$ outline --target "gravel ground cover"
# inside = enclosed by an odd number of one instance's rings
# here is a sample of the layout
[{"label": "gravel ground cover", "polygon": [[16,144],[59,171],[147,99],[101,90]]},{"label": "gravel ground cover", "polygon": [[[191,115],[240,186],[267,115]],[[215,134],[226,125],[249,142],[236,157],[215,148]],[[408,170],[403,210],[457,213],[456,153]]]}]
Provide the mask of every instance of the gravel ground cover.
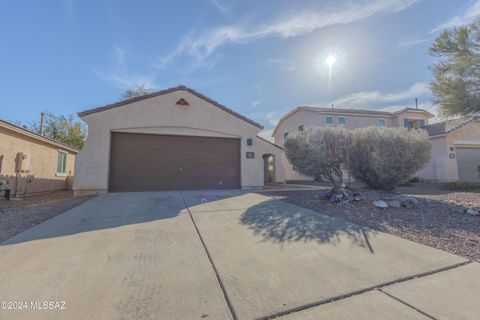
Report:
[{"label": "gravel ground cover", "polygon": [[[268,192],[268,194],[288,202],[320,212],[327,215],[337,217],[375,230],[392,234],[426,245],[453,253],[474,260],[480,260],[480,215],[472,216],[465,213],[466,208],[480,209],[480,192],[459,192],[442,190],[441,185],[420,183],[405,187],[400,187],[394,195],[364,188],[360,189],[362,201],[335,205],[326,200],[319,200],[319,191],[307,190],[298,191]],[[379,199],[388,199],[400,195],[408,195],[413,196],[418,200],[418,204],[413,208],[388,208],[384,209],[375,207],[372,202]]]},{"label": "gravel ground cover", "polygon": [[92,198],[90,197],[73,197],[73,192],[69,191],[62,191],[44,195],[36,196],[18,200],[0,200],[0,242],[5,240],[48,219],[64,212]]}]

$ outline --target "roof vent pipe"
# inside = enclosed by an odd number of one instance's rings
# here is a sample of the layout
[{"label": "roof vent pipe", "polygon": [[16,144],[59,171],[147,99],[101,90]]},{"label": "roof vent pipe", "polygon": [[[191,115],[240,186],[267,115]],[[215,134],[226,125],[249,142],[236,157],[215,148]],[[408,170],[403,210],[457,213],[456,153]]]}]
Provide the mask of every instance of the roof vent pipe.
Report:
[{"label": "roof vent pipe", "polygon": [[43,131],[44,127],[43,129],[44,125],[44,112],[41,112],[40,125],[39,132],[40,130],[39,134],[43,136],[44,134],[44,129]]}]

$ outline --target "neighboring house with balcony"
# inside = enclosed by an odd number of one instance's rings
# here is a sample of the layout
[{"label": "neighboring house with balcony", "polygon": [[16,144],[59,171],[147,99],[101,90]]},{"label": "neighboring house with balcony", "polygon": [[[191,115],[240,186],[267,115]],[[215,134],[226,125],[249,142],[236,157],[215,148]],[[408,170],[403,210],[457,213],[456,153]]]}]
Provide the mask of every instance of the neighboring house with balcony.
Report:
[{"label": "neighboring house with balcony", "polygon": [[[428,111],[421,109],[407,108],[392,112],[384,111],[353,109],[320,108],[314,107],[302,106],[296,108],[280,119],[272,135],[276,144],[282,146],[288,136],[302,131],[309,127],[341,126],[350,129],[373,126],[386,127],[396,127],[419,128],[428,125],[428,120],[435,116]],[[285,156],[283,160],[283,165],[285,172],[285,180],[289,181],[300,180],[311,180],[311,178],[303,176],[294,170],[288,161]]]},{"label": "neighboring house with balcony", "polygon": [[0,180],[7,181],[12,196],[20,197],[49,192],[71,189],[73,181],[74,165],[75,160],[78,150],[62,143],[31,131],[19,126],[6,121],[0,120]]}]

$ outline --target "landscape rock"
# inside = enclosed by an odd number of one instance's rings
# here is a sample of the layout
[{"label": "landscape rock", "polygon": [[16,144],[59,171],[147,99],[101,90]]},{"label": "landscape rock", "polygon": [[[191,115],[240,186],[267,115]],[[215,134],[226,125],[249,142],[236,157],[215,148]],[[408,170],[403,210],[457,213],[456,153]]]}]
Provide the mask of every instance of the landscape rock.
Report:
[{"label": "landscape rock", "polygon": [[389,206],[386,201],[381,200],[377,200],[373,202],[373,205],[378,208],[388,208]]},{"label": "landscape rock", "polygon": [[330,200],[331,203],[336,203],[341,202],[344,197],[343,194],[334,194],[332,195],[331,195],[329,200]]},{"label": "landscape rock", "polygon": [[317,199],[323,200],[327,200],[329,196],[329,191],[323,191],[323,190],[319,192],[317,196],[319,198]]},{"label": "landscape rock", "polygon": [[355,193],[353,196],[353,200],[356,201],[360,201],[361,199],[361,195],[359,193]]},{"label": "landscape rock", "polygon": [[466,213],[473,216],[477,216],[480,215],[480,212],[474,209],[469,208],[469,209],[466,210]]},{"label": "landscape rock", "polygon": [[391,207],[396,208],[400,208],[401,206],[401,202],[399,200],[395,199],[393,200],[388,201],[388,205]]},{"label": "landscape rock", "polygon": [[401,204],[402,207],[405,207],[409,209],[413,208],[418,205],[418,201],[416,198],[409,196],[404,196],[406,197],[402,197]]}]

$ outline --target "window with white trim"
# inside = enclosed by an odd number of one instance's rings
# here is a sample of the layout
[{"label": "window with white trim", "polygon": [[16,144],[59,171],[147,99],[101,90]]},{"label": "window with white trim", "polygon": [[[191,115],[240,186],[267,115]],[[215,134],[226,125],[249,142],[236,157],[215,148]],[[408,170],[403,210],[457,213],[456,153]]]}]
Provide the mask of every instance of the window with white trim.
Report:
[{"label": "window with white trim", "polygon": [[385,120],[383,119],[378,119],[377,122],[377,126],[381,127],[385,127]]},{"label": "window with white trim", "polygon": [[334,121],[333,116],[327,116],[326,119],[326,124],[329,125],[333,125],[334,123]]},{"label": "window with white trim", "polygon": [[57,173],[61,173],[62,174],[66,173],[66,169],[67,153],[65,152],[60,151],[58,152],[57,169]]}]

